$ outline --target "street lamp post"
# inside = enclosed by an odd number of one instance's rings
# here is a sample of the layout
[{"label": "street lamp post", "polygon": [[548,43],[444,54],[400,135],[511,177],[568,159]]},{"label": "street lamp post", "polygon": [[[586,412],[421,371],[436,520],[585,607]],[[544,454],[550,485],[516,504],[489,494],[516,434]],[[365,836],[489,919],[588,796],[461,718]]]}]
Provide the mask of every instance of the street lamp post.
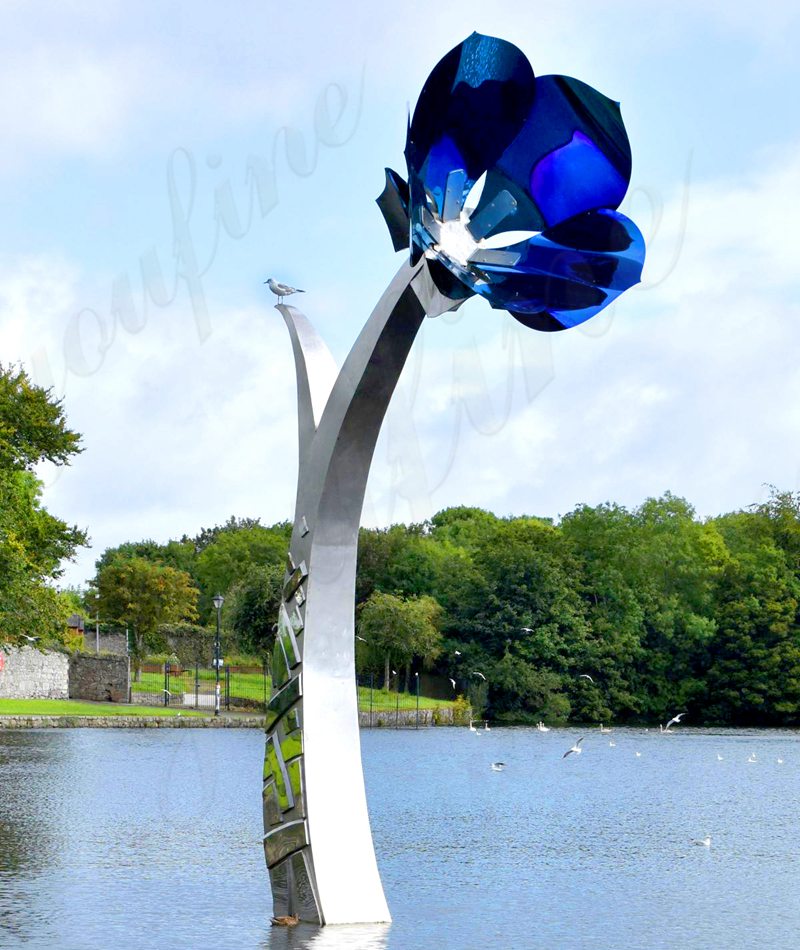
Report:
[{"label": "street lamp post", "polygon": [[213,598],[213,602],[216,609],[216,631],[214,655],[215,673],[215,706],[214,715],[219,717],[220,709],[220,673],[221,651],[220,633],[221,623],[221,611],[224,601],[224,597],[219,594]]}]

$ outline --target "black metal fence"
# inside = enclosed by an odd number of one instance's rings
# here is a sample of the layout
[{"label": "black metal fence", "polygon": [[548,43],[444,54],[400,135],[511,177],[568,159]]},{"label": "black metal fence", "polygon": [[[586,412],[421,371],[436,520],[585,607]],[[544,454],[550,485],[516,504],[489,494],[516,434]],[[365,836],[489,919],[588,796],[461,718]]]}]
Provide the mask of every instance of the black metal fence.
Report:
[{"label": "black metal fence", "polygon": [[[250,710],[265,711],[271,689],[271,679],[267,666],[246,666],[222,665],[218,672],[213,666],[165,664],[142,664],[139,677],[131,683],[132,698],[135,703],[203,710],[213,713],[217,703],[217,683],[219,683],[219,707],[223,710]],[[413,673],[406,678],[393,673],[385,686],[383,674],[364,673],[357,676],[359,716],[363,726],[417,727],[428,723],[440,701],[420,696],[420,677]]]},{"label": "black metal fence", "polygon": [[420,714],[420,687],[418,674],[409,676],[406,682],[402,681],[396,673],[391,673],[388,681],[385,685],[383,675],[371,673],[357,675],[359,711],[362,715],[362,724],[369,727],[380,725],[419,727],[421,719]]},{"label": "black metal fence", "polygon": [[220,667],[218,676],[215,667],[205,667],[198,664],[187,666],[166,663],[162,664],[142,664],[139,680],[132,683],[132,694],[135,702],[212,711],[217,707],[217,688],[219,688],[219,707],[226,710],[243,709],[264,710],[270,694],[271,680],[266,666],[244,666],[224,665]]}]

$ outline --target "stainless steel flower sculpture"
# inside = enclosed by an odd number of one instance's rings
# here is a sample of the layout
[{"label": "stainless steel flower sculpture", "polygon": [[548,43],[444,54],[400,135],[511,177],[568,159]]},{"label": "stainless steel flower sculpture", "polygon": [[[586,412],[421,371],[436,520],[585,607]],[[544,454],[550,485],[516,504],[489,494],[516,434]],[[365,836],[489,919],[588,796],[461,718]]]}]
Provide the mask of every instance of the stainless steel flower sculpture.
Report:
[{"label": "stainless steel flower sculpture", "polygon": [[562,330],[589,319],[641,278],[645,242],[634,224],[616,210],[628,189],[632,156],[618,104],[580,81],[563,76],[535,77],[527,59],[512,43],[474,33],[440,61],[425,84],[409,127],[406,150],[409,184],[387,169],[387,188],[380,200],[397,248],[411,244],[412,261],[423,253],[438,264],[431,271],[443,293],[461,298],[477,293],[530,327],[541,330]]},{"label": "stainless steel flower sculpture", "polygon": [[354,595],[358,531],[369,468],[382,421],[408,353],[424,318],[446,312],[476,293],[528,326],[542,330],[564,329],[588,319],[640,278],[644,244],[635,225],[616,211],[630,176],[630,150],[617,105],[581,82],[558,76],[537,78],[516,46],[475,33],[440,61],[426,83],[409,127],[406,151],[409,182],[390,170],[379,202],[396,249],[410,248],[410,260],[403,263],[359,335],[340,372],[306,316],[292,305],[277,304],[290,333],[297,374],[299,449],[297,502],[276,636],[263,782],[264,845],[276,917],[295,917],[320,924],[388,921],[390,917],[376,863],[364,791],[354,670]]}]

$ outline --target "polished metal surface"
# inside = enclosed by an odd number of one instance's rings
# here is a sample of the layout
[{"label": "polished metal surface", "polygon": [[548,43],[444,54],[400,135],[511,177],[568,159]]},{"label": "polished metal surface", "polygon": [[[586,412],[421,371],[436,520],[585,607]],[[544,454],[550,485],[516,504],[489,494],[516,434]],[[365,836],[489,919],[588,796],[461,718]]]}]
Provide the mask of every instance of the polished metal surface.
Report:
[{"label": "polished metal surface", "polygon": [[278,304],[291,336],[297,374],[299,446],[299,468],[297,502],[275,647],[273,695],[268,708],[275,719],[268,728],[264,772],[264,847],[272,884],[275,916],[292,914],[320,924],[390,921],[390,917],[378,871],[368,817],[361,761],[354,651],[354,597],[358,532],[369,468],[384,415],[423,318],[454,309],[461,303],[440,295],[430,276],[425,256],[414,265],[406,263],[400,269],[367,322],[338,374],[329,352],[305,316],[294,307]]}]

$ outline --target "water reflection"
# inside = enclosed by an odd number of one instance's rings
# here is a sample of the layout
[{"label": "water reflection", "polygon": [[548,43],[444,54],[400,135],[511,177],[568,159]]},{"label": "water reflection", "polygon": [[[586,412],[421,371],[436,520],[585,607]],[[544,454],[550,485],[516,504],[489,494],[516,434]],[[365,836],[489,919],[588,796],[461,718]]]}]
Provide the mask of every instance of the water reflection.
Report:
[{"label": "water reflection", "polygon": [[266,950],[324,950],[386,950],[391,924],[353,925],[336,925],[322,928],[300,924],[295,927],[274,927],[268,940],[261,946]]},{"label": "water reflection", "polygon": [[[261,781],[265,737],[256,730],[71,730],[0,733],[0,949],[5,950],[164,950],[212,946],[249,950],[408,950],[414,948],[569,950],[603,947],[721,950],[795,946],[785,935],[800,932],[796,853],[800,832],[800,735],[796,732],[682,731],[671,736],[615,728],[615,746],[588,732],[581,757],[561,758],[581,732],[497,728],[478,740],[465,729],[376,730],[362,734],[368,801],[378,860],[394,921],[391,926],[270,927],[271,900],[262,847]],[[713,837],[711,849],[691,845],[708,833]],[[488,766],[498,759],[508,764],[500,774]]]}]

